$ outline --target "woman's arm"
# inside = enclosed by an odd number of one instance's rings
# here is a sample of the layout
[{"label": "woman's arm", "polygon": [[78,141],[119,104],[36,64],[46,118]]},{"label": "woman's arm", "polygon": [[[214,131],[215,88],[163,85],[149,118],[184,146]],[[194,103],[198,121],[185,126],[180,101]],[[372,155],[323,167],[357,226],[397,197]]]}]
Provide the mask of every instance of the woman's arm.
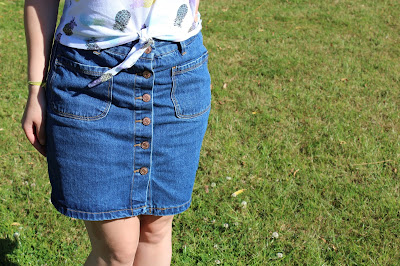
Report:
[{"label": "woman's arm", "polygon": [[[51,48],[57,19],[59,0],[25,0],[24,17],[25,31],[28,55],[28,80],[36,82],[41,82],[46,78]],[[45,91],[42,87],[35,85],[28,85],[29,91],[28,98],[23,117],[21,121],[22,127],[27,137],[33,146],[42,154],[46,157],[45,140],[45,118],[46,106]]]}]

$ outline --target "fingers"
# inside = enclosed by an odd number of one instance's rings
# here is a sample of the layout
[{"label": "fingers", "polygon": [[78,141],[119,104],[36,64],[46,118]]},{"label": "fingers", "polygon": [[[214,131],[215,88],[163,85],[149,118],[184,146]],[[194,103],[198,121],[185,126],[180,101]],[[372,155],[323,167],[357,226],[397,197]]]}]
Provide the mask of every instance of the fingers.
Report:
[{"label": "fingers", "polygon": [[38,125],[36,125],[37,133],[38,140],[41,145],[45,145],[46,143],[46,136],[45,125],[45,121],[43,121]]},{"label": "fingers", "polygon": [[36,91],[32,90],[29,94],[23,117],[21,121],[22,127],[28,139],[33,146],[37,150],[44,156],[46,156],[46,138],[45,125],[46,105],[45,92],[42,90]]},{"label": "fingers", "polygon": [[31,144],[32,144],[32,146],[35,141],[35,137],[36,139],[34,132],[34,125],[32,124],[30,125],[26,123],[22,123],[22,127],[24,131],[26,136]]},{"label": "fingers", "polygon": [[33,144],[32,142],[32,144],[36,150],[40,152],[45,158],[46,156],[46,147],[45,145],[41,145],[37,139],[36,140]]},{"label": "fingers", "polygon": [[[36,126],[33,124],[30,126],[23,124],[22,126],[27,137],[30,142],[34,147],[37,151],[39,151],[42,155],[46,157],[46,146],[41,144],[41,143],[39,140]],[[43,127],[43,131],[44,133],[44,129]],[[44,124],[43,122],[42,125]],[[41,142],[44,143],[46,142]]]},{"label": "fingers", "polygon": [[35,126],[36,132],[36,140],[34,144],[33,142],[33,145],[42,155],[46,157],[46,140],[45,123],[43,119],[42,123],[39,124],[41,125]]}]

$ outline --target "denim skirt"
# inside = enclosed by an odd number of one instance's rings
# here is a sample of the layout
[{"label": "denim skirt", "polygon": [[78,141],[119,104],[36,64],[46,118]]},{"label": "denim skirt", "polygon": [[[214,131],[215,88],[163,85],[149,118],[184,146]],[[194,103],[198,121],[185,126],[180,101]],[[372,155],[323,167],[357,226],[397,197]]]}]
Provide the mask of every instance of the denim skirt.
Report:
[{"label": "denim skirt", "polygon": [[46,130],[47,134],[47,154],[48,170],[52,189],[51,200],[56,209],[63,214],[74,218],[86,220],[108,220],[141,215],[152,215],[161,216],[181,213],[189,207],[203,139],[207,126],[211,103],[210,78],[207,65],[208,55],[201,33],[181,42],[155,40],[133,67],[123,70],[111,79],[92,88],[88,88],[88,84],[100,76],[106,71],[122,62],[137,41],[106,49],[94,51],[71,48],[56,42],[53,46],[46,92],[47,102]]}]

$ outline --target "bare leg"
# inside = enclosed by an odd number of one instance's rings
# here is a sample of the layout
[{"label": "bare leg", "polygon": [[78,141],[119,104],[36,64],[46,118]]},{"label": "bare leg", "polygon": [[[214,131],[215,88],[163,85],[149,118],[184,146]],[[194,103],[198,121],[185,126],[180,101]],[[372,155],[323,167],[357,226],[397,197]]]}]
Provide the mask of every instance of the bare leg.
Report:
[{"label": "bare leg", "polygon": [[85,221],[85,223],[89,236],[91,242],[92,250],[84,265],[87,266],[97,266],[132,265],[134,260],[139,238],[140,223],[138,217],[134,217],[130,218],[120,219],[108,221]]},{"label": "bare leg", "polygon": [[171,264],[172,248],[171,240],[172,234],[172,224],[173,216],[150,216],[144,215],[140,217],[140,233],[139,244],[137,249],[135,258],[133,266],[153,265],[162,266],[167,266]]}]

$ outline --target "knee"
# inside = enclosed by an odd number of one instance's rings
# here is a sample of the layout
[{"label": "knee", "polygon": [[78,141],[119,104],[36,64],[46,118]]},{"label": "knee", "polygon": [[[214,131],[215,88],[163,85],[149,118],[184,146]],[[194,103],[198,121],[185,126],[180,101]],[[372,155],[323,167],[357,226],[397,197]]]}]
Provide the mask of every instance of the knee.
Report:
[{"label": "knee", "polygon": [[155,220],[151,219],[145,219],[141,220],[140,233],[140,242],[146,242],[152,244],[156,244],[161,243],[165,241],[170,241],[172,232],[172,217],[160,217]]},{"label": "knee", "polygon": [[140,225],[138,217],[132,217],[134,218],[120,219],[115,220],[94,222],[86,221],[85,222],[92,246],[92,252],[88,259],[89,262],[94,262],[86,265],[132,265],[134,260],[139,238],[139,225]]},{"label": "knee", "polygon": [[140,237],[140,241],[143,242],[154,244],[162,243],[166,238],[170,238],[170,233],[165,230],[159,230],[146,226],[141,229]]},{"label": "knee", "polygon": [[121,245],[117,247],[115,247],[107,252],[103,253],[103,257],[105,261],[107,261],[109,265],[132,265],[135,258],[136,248],[129,245],[125,246]]}]

